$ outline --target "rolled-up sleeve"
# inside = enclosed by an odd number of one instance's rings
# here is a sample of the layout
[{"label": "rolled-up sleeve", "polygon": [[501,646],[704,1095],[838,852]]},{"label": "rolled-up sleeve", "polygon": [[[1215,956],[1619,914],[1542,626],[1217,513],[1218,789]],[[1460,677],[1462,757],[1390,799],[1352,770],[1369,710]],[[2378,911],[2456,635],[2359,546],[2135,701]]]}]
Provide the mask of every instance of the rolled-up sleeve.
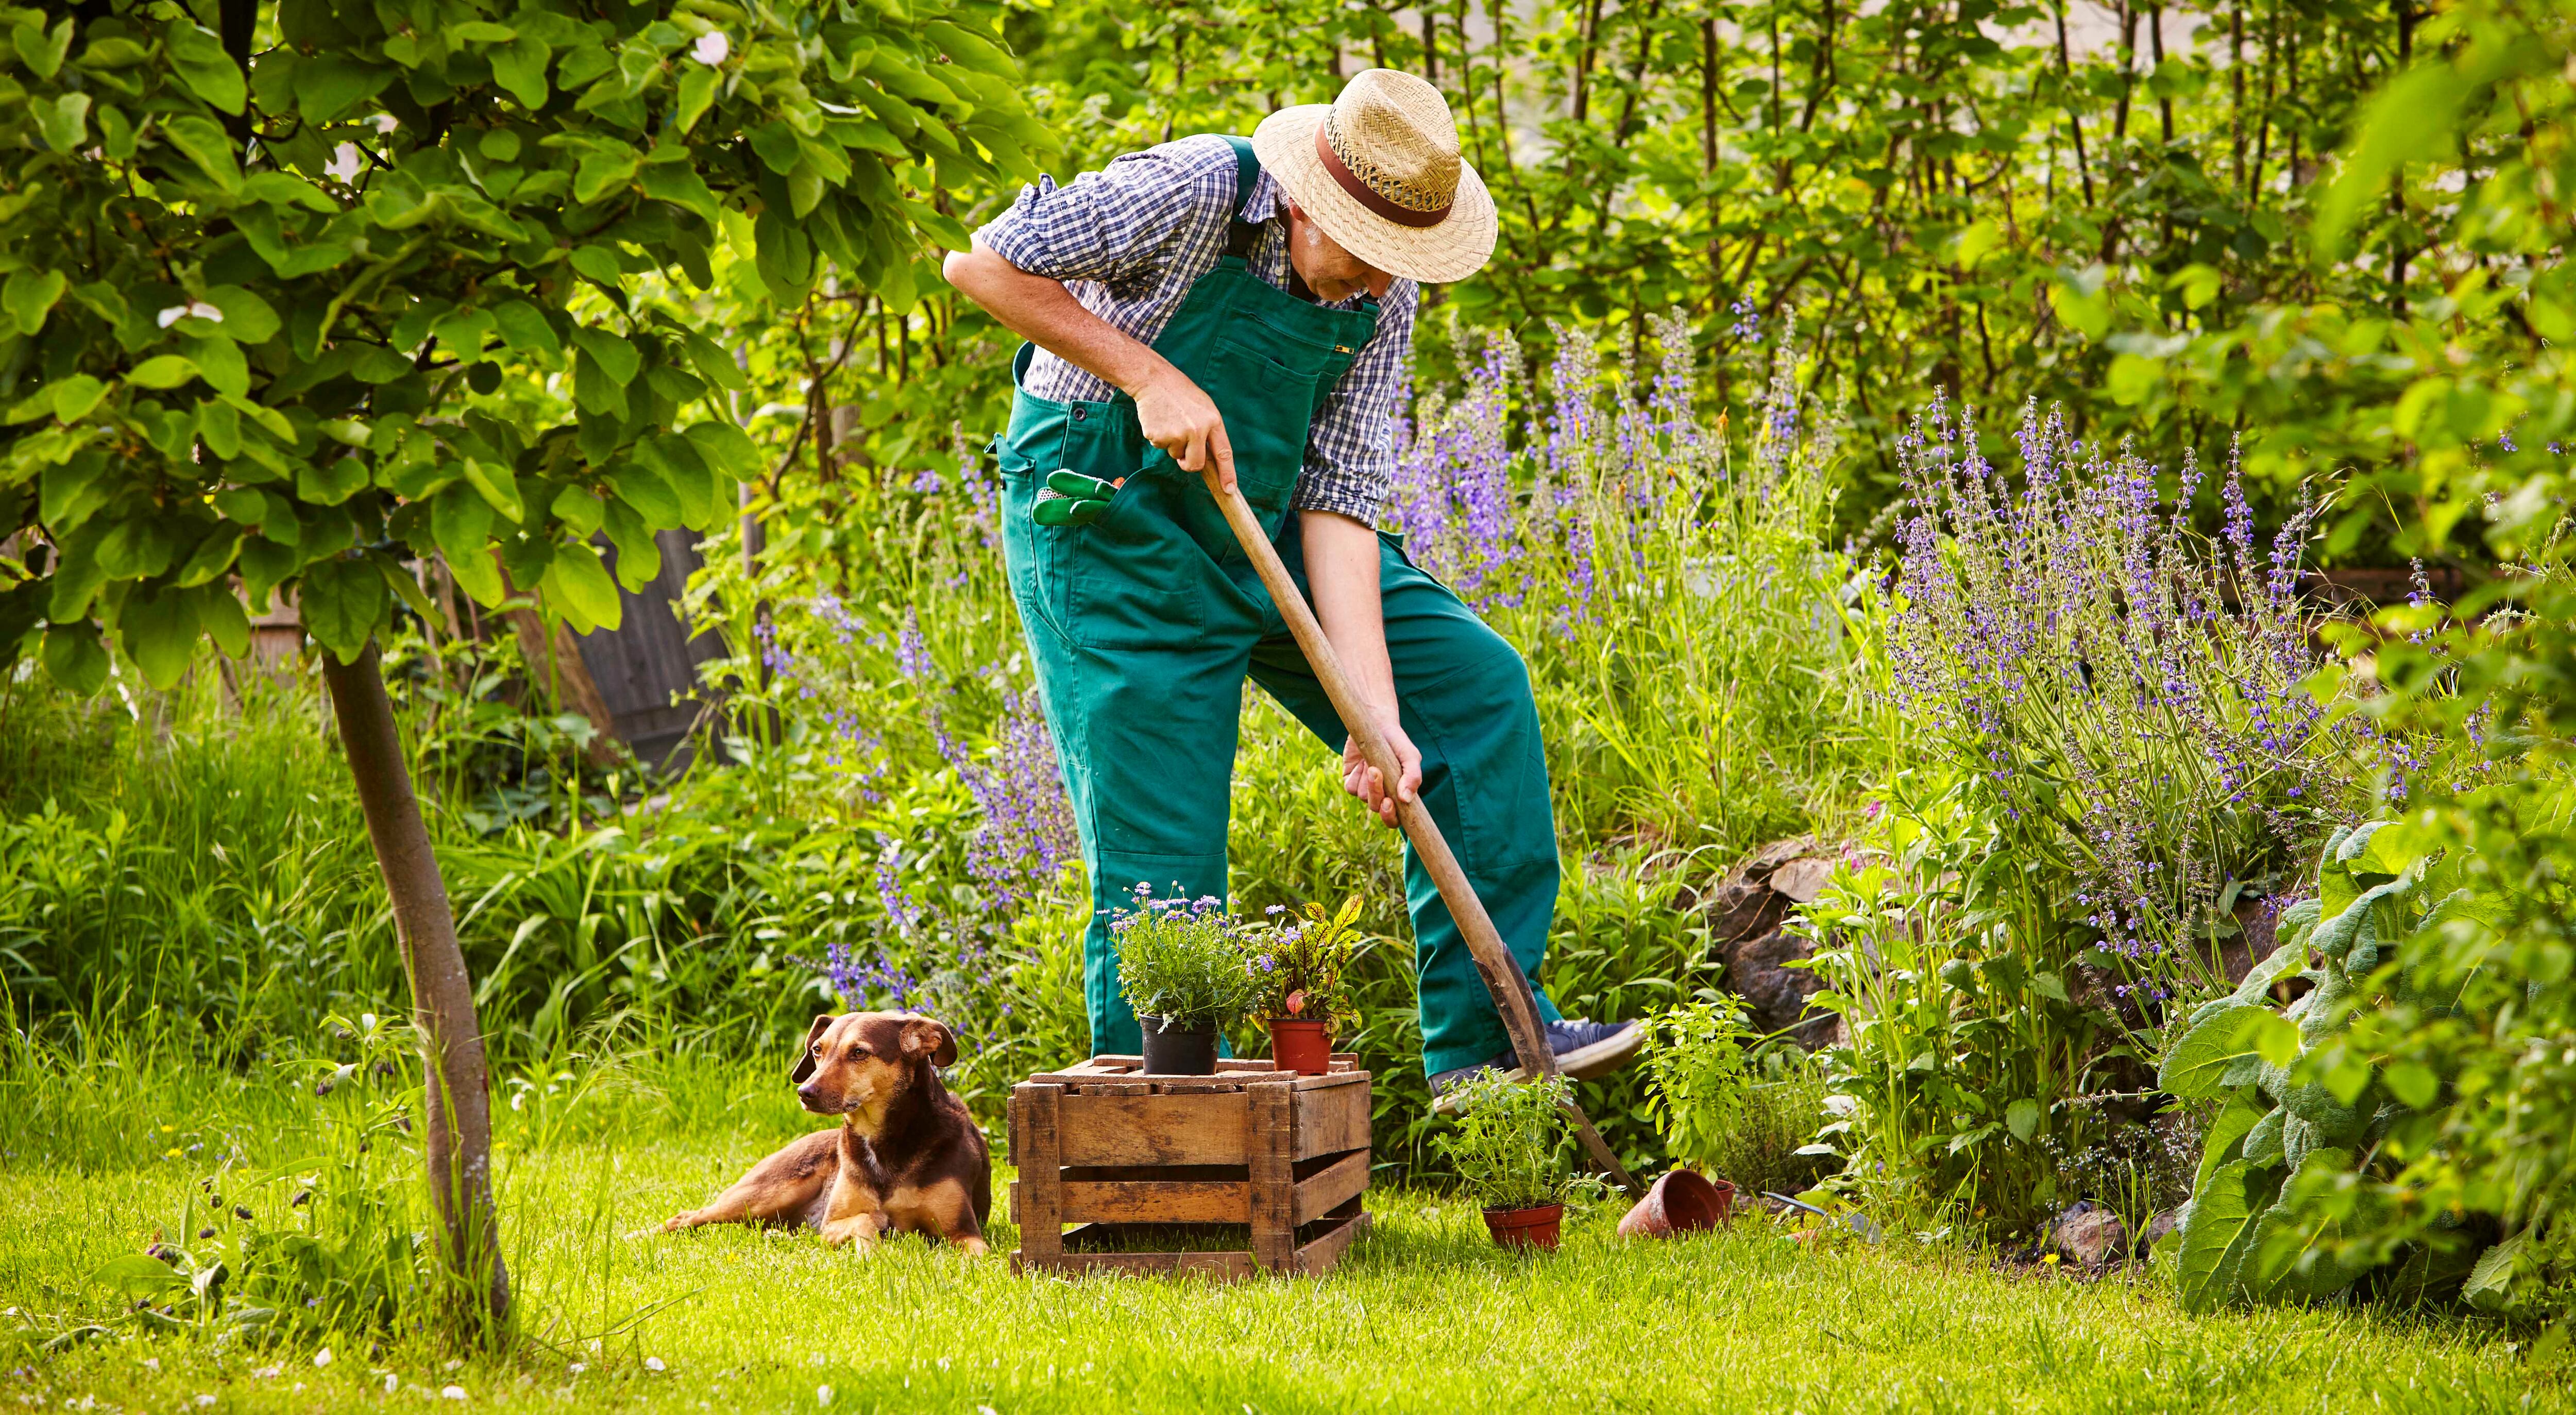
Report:
[{"label": "rolled-up sleeve", "polygon": [[[1124,156],[1062,188],[1048,176],[1023,189],[1011,207],[976,233],[982,243],[1023,272],[1061,281],[1092,280],[1116,290],[1154,280],[1179,248],[1197,236],[1212,205],[1222,217],[1230,209],[1234,169],[1231,150],[1221,138],[1187,140]],[[1211,153],[1198,150],[1210,141],[1223,151]]]},{"label": "rolled-up sleeve", "polygon": [[1419,292],[1413,281],[1399,279],[1390,286],[1373,333],[1312,421],[1305,469],[1292,504],[1294,509],[1332,512],[1374,525],[1388,500],[1392,485],[1394,416],[1403,385]]}]

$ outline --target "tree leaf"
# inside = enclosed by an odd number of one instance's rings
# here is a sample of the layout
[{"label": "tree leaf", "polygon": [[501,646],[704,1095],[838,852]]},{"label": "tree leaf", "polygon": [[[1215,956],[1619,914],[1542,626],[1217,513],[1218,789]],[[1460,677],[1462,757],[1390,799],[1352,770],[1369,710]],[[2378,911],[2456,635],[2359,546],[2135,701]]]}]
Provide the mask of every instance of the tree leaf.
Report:
[{"label": "tree leaf", "polygon": [[192,114],[165,117],[160,125],[165,140],[184,154],[219,188],[228,193],[238,192],[242,184],[242,177],[232,141],[222,128],[210,119]]},{"label": "tree leaf", "polygon": [[599,201],[624,187],[635,178],[640,162],[640,155],[630,148],[619,151],[595,148],[584,156],[577,166],[572,191],[575,200],[585,205]]},{"label": "tree leaf", "polygon": [[0,301],[21,334],[32,336],[40,332],[67,285],[66,277],[57,270],[37,270],[30,268],[12,272],[0,289]]},{"label": "tree leaf", "polygon": [[615,572],[618,583],[630,593],[641,593],[659,577],[662,559],[659,544],[652,530],[621,500],[611,500],[605,507],[605,530],[617,550]]},{"label": "tree leaf", "polygon": [[176,576],[174,583],[183,588],[204,585],[229,570],[247,533],[245,528],[234,525],[220,527],[199,543]]},{"label": "tree leaf", "polygon": [[560,545],[541,582],[549,600],[580,633],[600,628],[616,629],[622,621],[622,598],[595,551],[585,543]]},{"label": "tree leaf", "polygon": [[282,324],[273,308],[260,296],[238,285],[217,285],[206,290],[205,300],[223,312],[222,331],[236,345],[255,347],[264,344],[278,332]]},{"label": "tree leaf", "polygon": [[307,461],[299,467],[296,477],[296,495],[301,500],[321,506],[336,506],[367,486],[371,479],[370,468],[353,456],[344,456],[327,462]]},{"label": "tree leaf", "polygon": [[200,630],[192,597],[185,592],[166,587],[145,586],[128,595],[118,613],[118,631],[124,649],[154,688],[165,691],[175,686],[193,658]]},{"label": "tree leaf", "polygon": [[242,70],[215,35],[184,20],[173,20],[165,32],[165,43],[170,63],[190,90],[211,106],[224,112],[237,114],[243,112],[248,92]]},{"label": "tree leaf", "polygon": [[248,654],[251,643],[250,625],[240,600],[225,586],[215,585],[199,590],[196,600],[200,625],[204,632],[226,656],[238,659]]},{"label": "tree leaf", "polygon": [[615,385],[622,388],[631,383],[641,368],[641,356],[632,341],[591,326],[581,325],[574,328],[573,341],[582,353],[597,361],[601,369]]},{"label": "tree leaf", "polygon": [[712,227],[721,221],[721,208],[713,193],[695,170],[685,164],[657,163],[642,168],[638,183],[650,197],[681,206],[697,214]]},{"label": "tree leaf", "polygon": [[492,306],[491,314],[503,340],[517,353],[527,357],[536,353],[561,354],[561,345],[552,326],[535,306],[523,300],[514,299]]},{"label": "tree leaf", "polygon": [[532,111],[543,108],[549,94],[545,72],[552,55],[549,46],[534,37],[520,36],[506,46],[489,51],[487,55],[496,82],[525,108]]},{"label": "tree leaf", "polygon": [[2385,85],[2368,103],[2357,127],[2357,137],[2346,146],[2336,178],[2317,201],[2313,230],[2314,249],[2320,265],[2342,257],[2344,239],[2362,209],[2383,199],[2391,177],[2405,164],[2454,141],[2457,116],[2473,85],[2449,56],[2438,51]]},{"label": "tree leaf", "polygon": [[682,75],[678,88],[678,97],[674,115],[676,131],[685,136],[712,104],[718,81],[718,72],[714,67],[693,65]]},{"label": "tree leaf", "polygon": [[61,688],[84,699],[103,689],[111,665],[95,625],[85,620],[73,623],[53,623],[46,628],[41,655],[48,674]]},{"label": "tree leaf", "polygon": [[685,336],[685,347],[692,365],[711,383],[734,392],[748,392],[750,387],[748,378],[736,361],[703,334],[691,329]]},{"label": "tree leaf", "polygon": [[127,376],[127,381],[138,386],[155,389],[168,389],[177,387],[196,379],[199,371],[194,361],[179,355],[165,354],[148,359],[134,368]]},{"label": "tree leaf", "polygon": [[465,478],[493,509],[516,524],[525,524],[525,513],[515,477],[509,470],[469,458],[463,464]]},{"label": "tree leaf", "polygon": [[92,104],[91,96],[80,91],[61,95],[51,100],[29,101],[28,109],[36,121],[40,135],[49,149],[66,154],[77,151],[85,142],[87,134],[87,117]]},{"label": "tree leaf", "polygon": [[305,122],[319,124],[335,121],[391,84],[398,71],[394,66],[325,51],[304,57],[293,68],[293,81],[296,105]]},{"label": "tree leaf", "polygon": [[343,663],[354,662],[384,619],[389,605],[382,574],[368,561],[336,556],[307,565],[301,580],[298,601],[301,621],[317,642]]},{"label": "tree leaf", "polygon": [[49,32],[37,25],[23,23],[13,26],[12,42],[20,58],[32,72],[48,82],[54,79],[67,55],[75,23],[73,17],[66,16]]},{"label": "tree leaf", "polygon": [[704,421],[683,429],[685,437],[699,450],[710,470],[741,480],[765,471],[759,449],[740,429],[722,421]]},{"label": "tree leaf", "polygon": [[86,374],[77,374],[51,385],[53,410],[57,419],[66,424],[77,423],[96,407],[107,391],[106,385],[96,378]]}]

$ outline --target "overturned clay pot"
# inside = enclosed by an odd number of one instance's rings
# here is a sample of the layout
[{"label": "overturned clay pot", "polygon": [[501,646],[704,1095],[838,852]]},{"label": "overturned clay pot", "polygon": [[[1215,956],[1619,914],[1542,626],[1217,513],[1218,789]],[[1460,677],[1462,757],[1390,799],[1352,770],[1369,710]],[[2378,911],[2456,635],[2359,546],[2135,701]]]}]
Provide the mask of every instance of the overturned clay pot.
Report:
[{"label": "overturned clay pot", "polygon": [[1708,1179],[1691,1170],[1675,1169],[1657,1179],[1644,1197],[1622,1218],[1617,1231],[1622,1238],[1666,1238],[1679,1234],[1713,1229],[1728,1218],[1735,1189],[1728,1181]]}]

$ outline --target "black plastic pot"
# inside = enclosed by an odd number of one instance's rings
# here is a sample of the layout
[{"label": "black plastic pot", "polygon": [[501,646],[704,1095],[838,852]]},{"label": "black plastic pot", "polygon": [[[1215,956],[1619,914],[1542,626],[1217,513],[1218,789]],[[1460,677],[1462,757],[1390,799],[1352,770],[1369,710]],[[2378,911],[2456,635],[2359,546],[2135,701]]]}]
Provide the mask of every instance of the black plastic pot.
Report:
[{"label": "black plastic pot", "polygon": [[1140,1017],[1143,1036],[1142,1054],[1144,1071],[1149,1074],[1203,1076],[1215,1074],[1217,1033],[1213,1024],[1181,1025],[1171,1018]]}]

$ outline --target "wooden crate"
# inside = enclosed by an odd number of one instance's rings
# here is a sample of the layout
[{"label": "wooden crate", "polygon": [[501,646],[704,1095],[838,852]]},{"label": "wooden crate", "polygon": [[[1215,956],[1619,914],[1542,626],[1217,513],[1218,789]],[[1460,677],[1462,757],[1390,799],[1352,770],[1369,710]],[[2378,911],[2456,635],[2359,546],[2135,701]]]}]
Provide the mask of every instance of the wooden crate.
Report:
[{"label": "wooden crate", "polygon": [[[1146,1076],[1137,1056],[1100,1056],[1069,1070],[1038,1075],[1015,1087],[1009,1106],[1010,1148],[1019,1176],[1010,1186],[1010,1213],[1022,1232],[1012,1270],[1198,1273],[1228,1279],[1261,1273],[1318,1274],[1329,1270],[1370,1221],[1361,1201],[1370,1173],[1370,1074],[1339,1053],[1320,1077],[1273,1070],[1267,1060],[1224,1060],[1213,1077]],[[1238,1224],[1249,1228],[1249,1251],[1163,1251],[1177,1236]]]}]

